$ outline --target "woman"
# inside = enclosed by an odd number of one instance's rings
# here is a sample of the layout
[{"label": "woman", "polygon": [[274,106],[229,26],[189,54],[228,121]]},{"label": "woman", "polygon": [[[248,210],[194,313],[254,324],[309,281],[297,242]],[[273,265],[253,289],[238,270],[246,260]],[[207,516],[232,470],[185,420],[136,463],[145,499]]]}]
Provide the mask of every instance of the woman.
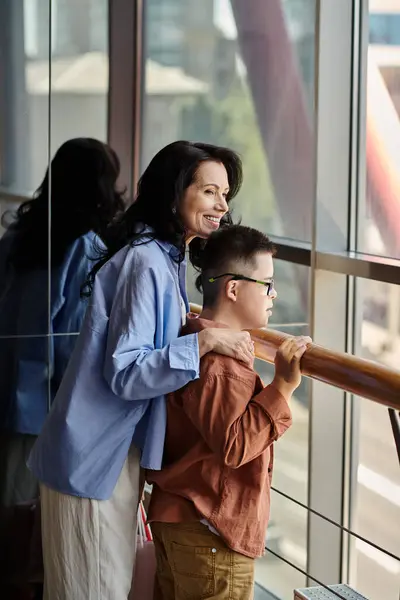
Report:
[{"label": "woman", "polygon": [[[0,503],[8,506],[38,497],[38,483],[25,464],[33,444],[43,425],[48,409],[57,389],[76,340],[75,335],[61,336],[56,334],[79,332],[87,304],[80,299],[80,289],[93,265],[95,233],[104,236],[109,223],[124,207],[122,197],[115,187],[119,172],[119,162],[115,153],[106,145],[94,139],[83,138],[69,140],[60,147],[34,197],[20,206],[0,242],[0,336],[9,336],[0,342]],[[49,201],[51,208],[51,257],[48,251],[49,233]]]},{"label": "woman", "polygon": [[89,282],[91,300],[78,341],[51,412],[30,457],[30,467],[41,482],[42,528],[45,574],[45,598],[53,600],[126,600],[130,589],[135,552],[136,518],[139,493],[139,457],[143,468],[161,469],[166,423],[165,394],[180,388],[198,376],[200,357],[211,350],[250,362],[254,359],[249,334],[218,329],[180,338],[178,334],[188,308],[185,286],[185,251],[189,242],[193,262],[197,264],[200,249],[195,238],[205,239],[223,223],[230,223],[228,204],[240,188],[242,173],[240,160],[234,152],[211,145],[179,141],[166,146],[153,159],[140,180],[136,201],[107,234],[108,251],[96,267]]}]

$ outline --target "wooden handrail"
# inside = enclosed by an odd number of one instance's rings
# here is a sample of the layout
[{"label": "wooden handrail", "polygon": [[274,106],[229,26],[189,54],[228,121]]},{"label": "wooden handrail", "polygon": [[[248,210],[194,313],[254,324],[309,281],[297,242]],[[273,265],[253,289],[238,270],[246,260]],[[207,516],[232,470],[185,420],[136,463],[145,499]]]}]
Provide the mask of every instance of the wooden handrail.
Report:
[{"label": "wooden handrail", "polygon": [[[301,365],[303,374],[312,378],[354,394],[368,399],[385,406],[400,410],[400,372],[389,368],[376,362],[364,359],[345,353],[336,352],[317,345],[313,343],[303,357]],[[265,330],[258,329],[251,331],[252,338],[255,343],[255,353],[256,357],[266,362],[273,363],[277,349],[280,345],[289,335],[285,333],[269,329]],[[191,311],[196,314],[200,313],[201,309],[199,305],[191,304]]]}]

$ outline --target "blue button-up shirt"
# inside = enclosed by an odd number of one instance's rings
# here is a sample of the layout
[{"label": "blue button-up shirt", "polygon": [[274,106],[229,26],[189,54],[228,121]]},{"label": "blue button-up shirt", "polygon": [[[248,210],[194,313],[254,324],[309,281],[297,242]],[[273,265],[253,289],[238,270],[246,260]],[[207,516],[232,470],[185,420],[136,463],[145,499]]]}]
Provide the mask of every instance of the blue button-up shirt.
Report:
[{"label": "blue button-up shirt", "polygon": [[27,434],[39,435],[48,411],[48,395],[51,402],[58,388],[77,339],[76,335],[63,335],[68,332],[79,332],[88,303],[80,298],[80,289],[93,265],[92,259],[96,254],[96,245],[102,245],[93,232],[89,232],[74,241],[67,250],[60,266],[53,268],[51,272],[51,292],[49,296],[49,277],[46,269],[34,269],[16,273],[9,270],[7,264],[16,233],[10,228],[0,241],[0,429]]},{"label": "blue button-up shirt", "polygon": [[108,499],[112,494],[132,441],[142,450],[141,464],[144,468],[161,469],[166,425],[166,404],[164,395],[178,389],[199,376],[199,354],[197,334],[178,338],[182,319],[181,296],[188,310],[188,302],[185,288],[186,264],[176,262],[177,249],[169,244],[153,240],[133,247],[127,246],[114,255],[97,273],[93,293],[77,343],[54,403],[41,434],[32,451],[28,464],[37,478],[50,487],[64,493],[97,499]]}]

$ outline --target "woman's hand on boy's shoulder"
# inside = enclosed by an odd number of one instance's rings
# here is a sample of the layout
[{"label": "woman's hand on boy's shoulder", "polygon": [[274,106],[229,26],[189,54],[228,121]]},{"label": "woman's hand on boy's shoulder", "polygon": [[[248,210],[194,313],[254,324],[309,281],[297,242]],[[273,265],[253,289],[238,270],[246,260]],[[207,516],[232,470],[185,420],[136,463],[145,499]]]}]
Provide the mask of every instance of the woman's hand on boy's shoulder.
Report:
[{"label": "woman's hand on boy's shoulder", "polygon": [[254,344],[248,332],[242,331],[236,331],[231,329],[213,328],[209,328],[199,332],[199,340],[200,356],[212,351],[219,354],[231,357],[242,362],[252,368],[254,361]]}]

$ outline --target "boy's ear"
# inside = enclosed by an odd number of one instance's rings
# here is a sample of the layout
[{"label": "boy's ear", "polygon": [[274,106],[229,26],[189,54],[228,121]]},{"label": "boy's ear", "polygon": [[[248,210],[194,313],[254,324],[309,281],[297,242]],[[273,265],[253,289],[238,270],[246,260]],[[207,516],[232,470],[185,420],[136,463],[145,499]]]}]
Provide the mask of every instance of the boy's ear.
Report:
[{"label": "boy's ear", "polygon": [[226,283],[224,291],[225,293],[225,297],[231,301],[235,302],[237,301],[238,285],[238,281],[232,280],[230,280]]}]

